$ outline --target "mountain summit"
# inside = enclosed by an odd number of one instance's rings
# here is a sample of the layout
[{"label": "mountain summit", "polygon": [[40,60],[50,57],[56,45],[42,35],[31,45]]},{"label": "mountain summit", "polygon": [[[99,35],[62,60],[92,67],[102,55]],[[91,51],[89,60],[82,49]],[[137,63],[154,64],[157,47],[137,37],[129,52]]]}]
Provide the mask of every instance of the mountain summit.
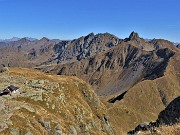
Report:
[{"label": "mountain summit", "polygon": [[130,35],[129,38],[131,40],[139,39],[140,38],[138,34],[139,33],[137,33],[133,31]]},{"label": "mountain summit", "polygon": [[50,40],[48,38],[44,37],[39,40],[43,42],[48,42]]}]

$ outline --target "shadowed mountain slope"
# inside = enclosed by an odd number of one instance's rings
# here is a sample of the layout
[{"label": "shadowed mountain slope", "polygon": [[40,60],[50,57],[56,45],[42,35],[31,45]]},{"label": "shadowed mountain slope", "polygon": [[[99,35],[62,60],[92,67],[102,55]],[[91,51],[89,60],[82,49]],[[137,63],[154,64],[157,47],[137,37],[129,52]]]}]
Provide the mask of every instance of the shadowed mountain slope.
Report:
[{"label": "shadowed mountain slope", "polygon": [[133,130],[128,132],[128,134],[132,135],[136,134],[141,135],[149,135],[153,134],[156,135],[160,134],[169,135],[169,134],[174,135],[178,135],[180,133],[179,128],[180,120],[179,122],[180,116],[180,96],[179,96],[176,98],[168,104],[168,106],[162,111],[160,113],[157,120],[153,122],[145,122],[140,124]]},{"label": "shadowed mountain slope", "polygon": [[[108,97],[102,97],[102,101],[107,104],[108,108],[108,113],[110,117],[111,122],[114,126],[115,123],[115,129],[118,129],[117,133],[123,130],[127,132],[133,129],[138,125],[141,123],[146,122],[156,121],[160,112],[164,110],[169,104],[172,101],[177,97],[180,96],[180,66],[178,66],[180,63],[180,54],[176,54],[172,57],[171,57],[169,61],[163,76],[155,79],[153,80],[145,80],[138,83],[128,90],[124,96],[120,101],[116,100],[116,101],[112,106],[112,103],[107,103],[107,101],[112,97],[106,96]],[[120,127],[122,128],[117,128]]]},{"label": "shadowed mountain slope", "polygon": [[180,45],[179,43],[176,47],[179,49],[180,49]]},{"label": "shadowed mountain slope", "polygon": [[158,124],[159,123],[167,125],[172,125],[180,122],[180,96],[176,98],[159,114],[158,118],[157,122],[158,120]]}]

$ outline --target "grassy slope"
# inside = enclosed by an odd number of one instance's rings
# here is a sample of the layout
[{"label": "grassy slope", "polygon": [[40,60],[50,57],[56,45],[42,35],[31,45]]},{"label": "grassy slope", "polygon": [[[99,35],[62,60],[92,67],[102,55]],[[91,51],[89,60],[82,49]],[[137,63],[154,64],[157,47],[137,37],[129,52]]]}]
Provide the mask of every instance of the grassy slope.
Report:
[{"label": "grassy slope", "polygon": [[[89,134],[100,135],[113,134],[111,130],[110,125],[104,120],[106,107],[101,103],[96,95],[92,90],[90,86],[83,81],[75,77],[55,76],[50,75],[46,75],[38,71],[27,69],[12,68],[9,73],[2,73],[0,79],[2,83],[0,85],[1,89],[6,86],[10,84],[20,87],[23,93],[17,96],[11,96],[0,97],[4,103],[4,107],[1,108],[1,116],[0,124],[4,124],[8,127],[1,132],[1,134],[8,135],[11,133],[17,133],[24,134],[29,131],[34,134],[38,135],[45,134],[54,134],[60,132],[66,134],[72,134],[76,132],[79,134]],[[12,79],[6,80],[9,76]],[[10,118],[8,119],[8,115]]]},{"label": "grassy slope", "polygon": [[[143,81],[139,83],[129,90],[125,96],[121,101],[118,101],[114,104],[107,104],[108,108],[109,106],[108,113],[110,117],[110,120],[117,132],[117,133],[122,131],[126,132],[133,129],[139,124],[145,122],[152,121],[157,119],[158,115],[165,107],[167,105],[174,99],[178,96],[180,95],[180,85],[179,72],[180,74],[179,66],[180,64],[178,55],[175,55],[170,61],[166,71],[165,76],[162,77],[151,81],[149,80]],[[104,101],[107,101],[107,98],[103,98]]]}]

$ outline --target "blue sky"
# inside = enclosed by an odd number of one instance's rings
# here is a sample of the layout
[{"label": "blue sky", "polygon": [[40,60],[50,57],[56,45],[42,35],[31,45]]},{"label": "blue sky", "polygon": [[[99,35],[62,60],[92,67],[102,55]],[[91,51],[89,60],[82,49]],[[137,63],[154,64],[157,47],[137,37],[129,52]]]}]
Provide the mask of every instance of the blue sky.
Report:
[{"label": "blue sky", "polygon": [[14,36],[19,37],[32,37],[39,38],[43,37],[65,39],[72,39],[77,38],[83,35],[86,35],[91,32],[97,33],[101,33],[108,32],[116,35],[120,38],[128,37],[131,32],[134,31],[138,32],[141,37],[148,38],[162,38],[170,40],[176,42],[180,42],[180,0],[0,0],[0,38],[10,38]]}]

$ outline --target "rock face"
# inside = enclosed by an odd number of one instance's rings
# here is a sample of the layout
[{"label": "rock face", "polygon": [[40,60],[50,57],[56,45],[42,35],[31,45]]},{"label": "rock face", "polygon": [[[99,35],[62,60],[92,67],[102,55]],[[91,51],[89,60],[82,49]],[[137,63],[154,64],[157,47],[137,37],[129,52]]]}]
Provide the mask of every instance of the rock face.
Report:
[{"label": "rock face", "polygon": [[0,130],[0,134],[7,135],[13,134],[17,134],[21,135],[28,134],[40,135],[45,134],[60,135],[71,134],[75,135],[80,134],[89,135],[87,134],[98,135],[114,135],[111,125],[106,114],[106,107],[99,99],[93,91],[90,86],[83,81],[75,77],[62,77],[58,76],[46,75],[40,72],[26,69],[11,68],[8,74],[4,73],[1,73],[0,80],[0,89],[4,88],[9,84],[13,84],[17,86],[21,89],[21,94],[17,95],[9,96],[0,96],[1,105],[0,106],[0,112],[1,116],[0,123],[1,127]]},{"label": "rock face", "polygon": [[139,37],[138,33],[134,32],[132,32],[129,37],[130,38],[125,39],[128,40],[130,41],[131,40],[137,40],[141,38]]},{"label": "rock face", "polygon": [[[102,34],[100,34],[94,35],[94,33],[90,33],[90,34],[84,37],[81,37],[78,39],[73,40],[67,43],[65,42],[61,43],[61,42],[55,46],[55,52],[59,54],[57,58],[57,61],[60,62],[68,61],[71,62],[75,60],[80,60],[94,55],[98,52],[103,52],[109,49],[110,48],[115,46],[120,43],[121,40],[115,36],[108,33]],[[57,49],[58,48],[60,49]]]},{"label": "rock face", "polygon": [[176,47],[180,49],[180,45],[179,43]]},{"label": "rock face", "polygon": [[161,124],[170,125],[172,125],[180,122],[180,96],[176,98],[159,114],[157,122]]},{"label": "rock face", "polygon": [[[133,130],[128,132],[128,134],[132,135],[136,134],[140,131],[142,131],[146,132],[150,131],[151,134],[156,134],[159,127],[163,128],[165,126],[171,126],[170,128],[176,128],[179,129],[178,125],[180,124],[180,96],[179,96],[172,101],[170,103],[163,111],[162,110],[158,116],[158,119],[154,122],[145,122],[141,124],[140,124]],[[176,130],[172,130],[172,132],[176,132]],[[177,133],[179,134],[179,130]],[[174,127],[172,126],[174,125],[175,125]],[[177,125],[177,127],[175,126]]]}]

